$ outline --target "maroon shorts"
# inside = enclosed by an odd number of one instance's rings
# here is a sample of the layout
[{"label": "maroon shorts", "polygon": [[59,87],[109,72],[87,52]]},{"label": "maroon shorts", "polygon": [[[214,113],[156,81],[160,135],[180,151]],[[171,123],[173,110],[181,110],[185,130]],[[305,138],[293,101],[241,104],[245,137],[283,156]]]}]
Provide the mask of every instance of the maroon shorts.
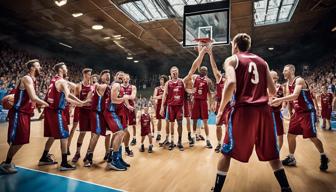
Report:
[{"label": "maroon shorts", "polygon": [[136,113],[134,109],[133,111],[127,110],[128,112],[128,118],[127,116],[128,120],[128,125],[136,125]]},{"label": "maroon shorts", "polygon": [[279,159],[279,152],[277,143],[277,139],[276,130],[273,124],[272,117],[268,104],[263,106],[244,106],[236,108],[232,108],[229,115],[228,122],[228,129],[227,127],[222,149],[222,153],[242,162],[248,162],[253,150],[255,144],[256,153],[260,161],[268,161],[272,160]]},{"label": "maroon shorts", "polygon": [[[226,126],[228,121],[228,116],[230,112],[231,107],[229,103],[225,106],[225,107],[221,117],[217,125],[219,126],[224,125]],[[216,107],[216,111],[215,114],[219,113],[218,112],[219,107],[220,103],[218,103]]]},{"label": "maroon shorts", "polygon": [[321,111],[321,115],[322,119],[326,119],[330,120],[331,118],[332,108],[326,108],[322,107]]},{"label": "maroon shorts", "polygon": [[208,104],[206,100],[194,99],[193,105],[192,108],[192,112],[191,119],[200,119],[205,120],[203,119],[208,119]]},{"label": "maroon shorts", "polygon": [[184,118],[185,117],[190,117],[191,115],[192,106],[192,102],[189,100],[184,100],[183,109]]},{"label": "maroon shorts", "polygon": [[87,132],[91,131],[90,122],[90,114],[91,110],[90,109],[80,108],[79,113],[79,130],[82,132]]},{"label": "maroon shorts", "polygon": [[272,114],[273,123],[277,131],[277,135],[280,136],[284,134],[283,122],[281,118],[281,112],[279,111],[273,111]]},{"label": "maroon shorts", "polygon": [[150,126],[143,126],[145,127],[141,127],[141,136],[146,136],[150,134],[151,132]]},{"label": "maroon shorts", "polygon": [[303,135],[303,138],[312,138],[316,137],[316,116],[315,112],[308,112],[306,113],[294,113],[290,119],[288,133],[295,135]]},{"label": "maroon shorts", "polygon": [[80,108],[79,107],[75,107],[74,111],[74,115],[73,122],[79,122],[79,110]]},{"label": "maroon shorts", "polygon": [[[162,104],[158,105],[157,105],[155,113],[156,113],[156,119],[165,119],[166,115],[166,110],[164,110],[164,112],[163,116],[160,115],[161,105]],[[164,106],[165,108],[168,106]]]},{"label": "maroon shorts", "polygon": [[67,125],[70,125],[70,110],[69,106],[66,106],[66,107],[63,111],[64,114],[66,119]]},{"label": "maroon shorts", "polygon": [[8,131],[8,135],[7,140],[8,144],[17,145],[21,145],[29,143],[30,131],[30,122],[31,114],[27,113],[18,112],[14,110],[13,109],[9,110],[8,116],[9,120]]},{"label": "maroon shorts", "polygon": [[183,118],[183,105],[168,105],[168,119],[170,122],[174,122],[176,120],[181,121]]},{"label": "maroon shorts", "polygon": [[90,123],[91,132],[97,134],[97,135],[101,135],[106,136],[106,129],[107,125],[106,124],[105,119],[102,112],[100,113],[96,111],[91,111],[90,114]]},{"label": "maroon shorts", "polygon": [[66,118],[62,110],[51,109],[49,108],[45,108],[44,113],[44,137],[52,137],[55,139],[64,139],[69,137],[69,133],[68,126],[66,120]]}]

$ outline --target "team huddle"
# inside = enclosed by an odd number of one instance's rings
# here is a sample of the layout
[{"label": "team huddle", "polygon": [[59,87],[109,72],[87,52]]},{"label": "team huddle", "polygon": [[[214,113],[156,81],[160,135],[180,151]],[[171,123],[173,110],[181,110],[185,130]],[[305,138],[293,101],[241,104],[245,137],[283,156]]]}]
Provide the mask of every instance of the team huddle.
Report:
[{"label": "team huddle", "polygon": [[[212,190],[218,192],[222,190],[230,164],[231,158],[244,162],[248,162],[254,147],[260,161],[268,161],[283,192],[291,191],[283,166],[294,166],[296,162],[294,155],[296,144],[296,136],[300,135],[311,140],[321,154],[320,170],[324,171],[328,169],[329,160],[324,151],[322,142],[317,138],[316,124],[317,120],[316,107],[308,85],[303,78],[295,76],[295,65],[285,65],[283,72],[284,77],[287,81],[286,87],[276,83],[280,76],[274,71],[270,71],[267,63],[260,57],[249,52],[251,41],[250,36],[244,33],[236,35],[232,41],[232,56],[226,59],[223,65],[225,76],[217,67],[210,43],[199,43],[197,49],[198,55],[185,78],[180,78],[178,67],[174,66],[170,68],[169,78],[165,75],[159,76],[160,86],[156,87],[153,94],[155,114],[157,121],[157,131],[156,140],[161,141],[162,122],[165,121],[166,137],[160,146],[173,150],[176,146],[181,152],[185,149],[182,141],[183,127],[182,120],[185,119],[188,136],[189,147],[193,147],[197,141],[204,140],[206,148],[212,149],[212,145],[209,138],[209,110],[214,109],[216,116],[216,130],[217,144],[214,151],[223,153],[219,160],[215,184]],[[17,171],[11,160],[23,145],[29,143],[30,129],[30,119],[35,106],[44,107],[44,137],[48,138],[43,152],[38,164],[40,166],[57,164],[49,151],[55,139],[60,141],[60,149],[62,157],[60,167],[61,171],[73,170],[77,168],[68,162],[71,142],[78,123],[80,132],[76,144],[77,148],[72,160],[74,164],[81,158],[80,153],[82,144],[86,133],[91,132],[89,146],[83,159],[85,168],[93,165],[93,154],[100,136],[105,136],[105,157],[107,168],[119,171],[126,171],[131,166],[123,160],[122,143],[124,144],[126,156],[134,156],[128,145],[136,145],[136,127],[137,121],[135,109],[136,87],[130,84],[130,75],[121,71],[117,72],[111,81],[111,75],[109,70],[104,70],[98,75],[92,75],[92,69],[86,68],[82,70],[83,78],[82,82],[78,84],[68,81],[68,71],[65,63],[57,63],[54,68],[56,74],[51,80],[46,97],[43,101],[37,97],[35,90],[35,79],[39,74],[41,67],[38,60],[31,60],[26,63],[29,72],[19,81],[14,98],[14,105],[9,111],[8,142],[10,146],[6,159],[0,166],[0,171],[4,173],[16,173]],[[150,144],[148,148],[149,153],[153,152],[152,131],[153,117],[149,111],[149,106],[144,106],[139,119],[141,130],[141,141],[140,152],[145,151],[144,141],[147,136]],[[287,137],[290,154],[281,162],[279,156],[283,141],[284,130],[280,110],[285,107],[290,111],[290,121]],[[208,55],[215,80],[215,96],[211,94],[210,87],[212,83],[209,77],[207,67],[201,65],[206,54]],[[69,130],[70,120],[70,106],[75,106],[72,128]],[[197,124],[199,119],[202,123],[205,133],[204,139]],[[174,140],[175,121],[177,125],[178,140]],[[128,127],[133,127],[133,135],[132,140],[129,132]],[[225,131],[223,141],[223,126]],[[195,74],[198,69],[199,74]]]}]

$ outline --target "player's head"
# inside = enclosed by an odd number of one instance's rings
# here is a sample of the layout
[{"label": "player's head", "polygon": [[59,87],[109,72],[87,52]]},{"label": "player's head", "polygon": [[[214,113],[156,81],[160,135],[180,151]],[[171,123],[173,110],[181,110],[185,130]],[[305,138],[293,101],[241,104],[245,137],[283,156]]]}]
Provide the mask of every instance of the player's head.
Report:
[{"label": "player's head", "polygon": [[278,81],[279,77],[277,72],[272,70],[273,71],[270,71],[271,78],[272,78],[274,83],[276,83]]},{"label": "player's head", "polygon": [[91,80],[92,84],[98,83],[99,77],[99,75],[98,74],[94,74],[91,76]]},{"label": "player's head", "polygon": [[239,52],[245,52],[249,50],[251,46],[251,38],[248,34],[244,33],[238,33],[233,39],[231,43],[232,43],[232,54],[235,54]]},{"label": "player's head", "polygon": [[40,65],[39,60],[35,59],[31,60],[30,60],[24,65],[26,65],[29,72],[34,72],[34,76],[36,77],[39,76],[42,68]]},{"label": "player's head", "polygon": [[322,93],[325,93],[323,94],[327,93],[327,85],[326,87],[325,85],[321,87],[322,91]]},{"label": "player's head", "polygon": [[91,79],[92,69],[90,68],[84,68],[82,71],[83,79],[86,80],[90,80]]},{"label": "player's head", "polygon": [[201,66],[199,69],[200,76],[203,77],[207,75],[208,74],[208,70],[206,66]]},{"label": "player's head", "polygon": [[130,80],[130,75],[127,73],[125,73],[123,79],[123,83],[128,84],[129,84]]},{"label": "player's head", "polygon": [[169,80],[167,76],[166,75],[162,75],[159,77],[160,83],[161,86],[165,85],[165,83]]},{"label": "player's head", "polygon": [[64,78],[66,78],[68,73],[68,71],[67,67],[64,62],[60,62],[60,63],[55,64],[53,68],[56,73],[60,75]]},{"label": "player's head", "polygon": [[123,81],[124,76],[124,72],[123,71],[119,71],[115,74],[114,81],[115,81],[119,83],[122,83]]},{"label": "player's head", "polygon": [[149,109],[148,105],[146,105],[148,104],[144,105],[143,109],[144,111],[144,113],[148,113]]},{"label": "player's head", "polygon": [[289,64],[285,65],[285,66],[283,70],[283,74],[285,79],[288,80],[289,78],[294,76],[295,74],[295,66],[292,64]]},{"label": "player's head", "polygon": [[175,66],[174,66],[170,68],[170,75],[172,79],[177,79],[179,75],[179,69]]},{"label": "player's head", "polygon": [[109,84],[110,82],[110,70],[106,69],[102,71],[101,70],[100,77],[100,81],[103,83]]}]

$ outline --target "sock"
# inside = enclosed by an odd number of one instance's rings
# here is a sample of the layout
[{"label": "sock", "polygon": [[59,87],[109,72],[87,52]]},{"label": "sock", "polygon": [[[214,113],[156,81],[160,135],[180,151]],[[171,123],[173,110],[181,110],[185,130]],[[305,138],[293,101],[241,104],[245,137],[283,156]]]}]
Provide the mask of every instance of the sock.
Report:
[{"label": "sock", "polygon": [[285,172],[283,168],[280,169],[275,171],[274,170],[274,174],[277,180],[281,187],[282,188],[289,188],[289,186],[287,178]]},{"label": "sock", "polygon": [[67,164],[67,154],[65,153],[63,154],[62,155],[62,162],[61,163],[62,165]]},{"label": "sock", "polygon": [[77,143],[77,149],[76,153],[79,153],[82,145],[82,143]]},{"label": "sock", "polygon": [[290,158],[294,158],[294,154],[290,154],[288,155]]},{"label": "sock", "polygon": [[191,137],[191,132],[188,132],[188,137]]},{"label": "sock", "polygon": [[174,135],[171,135],[171,142],[174,142]]},{"label": "sock", "polygon": [[206,140],[209,140],[209,136],[206,135]]},{"label": "sock", "polygon": [[320,153],[321,156],[325,156],[327,155],[323,152],[324,153]]},{"label": "sock", "polygon": [[129,146],[128,145],[126,148],[125,146],[125,151],[130,151]]},{"label": "sock", "polygon": [[41,159],[42,159],[46,158],[49,152],[50,151],[45,150],[42,155]]},{"label": "sock", "polygon": [[160,131],[157,131],[157,135],[160,135]]},{"label": "sock", "polygon": [[178,143],[181,143],[182,136],[178,136]]},{"label": "sock", "polygon": [[226,178],[227,173],[226,172],[218,171],[216,177],[215,185],[214,190],[214,192],[221,192],[222,189]]},{"label": "sock", "polygon": [[8,157],[7,157],[5,161],[6,164],[10,164],[12,162],[12,158]]},{"label": "sock", "polygon": [[166,136],[166,140],[168,141],[169,137],[168,133]]}]

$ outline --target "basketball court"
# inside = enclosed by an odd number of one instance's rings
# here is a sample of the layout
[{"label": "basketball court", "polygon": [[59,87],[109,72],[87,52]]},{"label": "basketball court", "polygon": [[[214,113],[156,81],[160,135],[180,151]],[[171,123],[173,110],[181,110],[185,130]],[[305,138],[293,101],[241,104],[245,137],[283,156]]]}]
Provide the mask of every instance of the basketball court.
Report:
[{"label": "basketball court", "polygon": [[[317,117],[315,136],[323,143],[323,152],[316,149],[311,141],[299,135],[296,139],[295,166],[282,166],[291,153],[287,137],[290,130],[288,113],[299,113],[290,108],[290,100],[281,102],[279,113],[284,128],[283,145],[278,154],[282,169],[286,172],[289,185],[284,187],[274,176],[277,169],[272,169],[269,163],[260,161],[254,149],[248,163],[242,163],[234,159],[229,164],[229,171],[225,171],[223,191],[252,192],[271,192],[286,190],[310,192],[336,192],[336,46],[336,2],[332,0],[51,0],[14,0],[0,3],[0,73],[0,158],[1,166],[15,164],[15,174],[0,169],[0,192],[55,191],[82,192],[91,191],[114,192],[124,191],[137,192],[208,192],[216,185],[220,171],[218,163],[225,153],[226,140],[232,138],[232,115],[235,108],[236,96],[234,92],[229,103],[231,108],[225,126],[220,126],[223,133],[218,143],[218,114],[229,86],[224,79],[221,92],[217,94],[219,83],[216,74],[223,78],[230,78],[224,71],[226,59],[234,54],[233,45],[241,46],[234,37],[238,34],[248,34],[252,41],[250,51],[264,59],[270,70],[277,72],[279,85],[287,92],[282,97],[290,96],[290,80],[285,75],[286,64],[293,64],[295,74],[304,78],[307,88],[302,88],[294,103],[302,96],[307,104],[312,101],[313,112]],[[68,91],[63,90],[65,104],[70,102],[66,138],[56,139],[50,149],[46,151],[46,118],[43,101],[30,106],[33,112],[28,133],[29,140],[12,158],[8,157],[10,146],[7,141],[11,140],[16,131],[27,125],[17,127],[17,118],[10,115],[14,112],[18,116],[20,103],[31,95],[21,96],[22,78],[27,72],[26,65],[35,58],[42,67],[32,82],[38,98],[51,105],[48,99],[53,85],[58,93],[62,93],[55,83],[63,72]],[[183,83],[183,102],[190,99],[192,107],[188,106],[191,114],[195,113],[194,102],[199,90],[195,83],[197,78],[203,78],[200,69],[206,65],[208,79],[206,99],[209,130],[208,136],[202,116],[195,119],[197,125],[193,131],[193,119],[185,115],[185,109],[173,119],[175,134],[167,134],[165,127],[172,113],[170,98],[179,98],[179,85],[169,85],[174,79],[173,67],[178,68],[177,82]],[[77,124],[75,108],[87,108],[91,112],[95,112],[97,120],[95,128],[100,128],[100,113],[108,111],[119,130],[114,131],[108,123],[104,124],[107,133],[117,137],[123,133],[117,148],[123,150],[117,160],[123,159],[131,166],[120,169],[111,168],[118,139],[112,138],[107,150],[100,131],[94,132],[90,123],[91,131],[87,131],[81,144],[79,135],[84,131]],[[117,111],[120,104],[127,116],[134,110],[136,117],[135,133],[128,118],[124,127],[123,117]],[[327,92],[331,95],[329,121],[323,122],[324,99]],[[256,64],[247,66],[249,73],[254,73],[252,84],[258,84],[259,76]],[[66,159],[61,139],[68,142],[71,129],[75,129]],[[149,123],[149,131],[142,137],[145,125],[142,114],[149,114],[153,124]],[[38,166],[45,153],[55,161],[52,165]],[[232,69],[238,71],[247,55],[240,55]],[[328,156],[327,170],[320,169],[321,157]],[[267,91],[267,105],[271,105],[276,96]],[[150,132],[153,134],[153,153],[148,153]],[[63,109],[57,112],[58,123],[65,121]],[[91,152],[92,142],[95,133],[99,138],[97,144]],[[64,157],[70,164],[66,171],[59,171],[64,167]],[[82,96],[87,81],[90,88],[86,96]],[[59,64],[68,68],[66,72],[54,67]],[[129,76],[129,82],[123,76],[119,82],[120,72]],[[85,77],[84,69],[90,69],[90,78]],[[186,79],[191,72],[191,89]],[[142,139],[146,151],[140,153]],[[80,154],[80,158],[76,163],[72,157]],[[276,129],[274,117],[270,129]],[[104,83],[104,73],[111,74]],[[256,137],[255,142],[269,139]],[[90,153],[92,162],[86,167]],[[90,113],[82,118],[93,119]],[[14,121],[14,133],[9,129]],[[309,98],[302,92],[309,90]],[[121,103],[114,103],[116,99],[122,99]],[[129,148],[133,154],[124,153]],[[222,95],[221,100],[217,101],[217,95]],[[92,83],[95,74],[98,79]],[[234,136],[235,143],[240,138]],[[168,105],[160,102],[165,99]],[[167,109],[159,111],[160,106]],[[179,148],[180,141],[184,149]],[[214,151],[219,146],[221,151]],[[196,139],[201,135],[203,140]],[[178,132],[181,125],[182,133]]]}]

